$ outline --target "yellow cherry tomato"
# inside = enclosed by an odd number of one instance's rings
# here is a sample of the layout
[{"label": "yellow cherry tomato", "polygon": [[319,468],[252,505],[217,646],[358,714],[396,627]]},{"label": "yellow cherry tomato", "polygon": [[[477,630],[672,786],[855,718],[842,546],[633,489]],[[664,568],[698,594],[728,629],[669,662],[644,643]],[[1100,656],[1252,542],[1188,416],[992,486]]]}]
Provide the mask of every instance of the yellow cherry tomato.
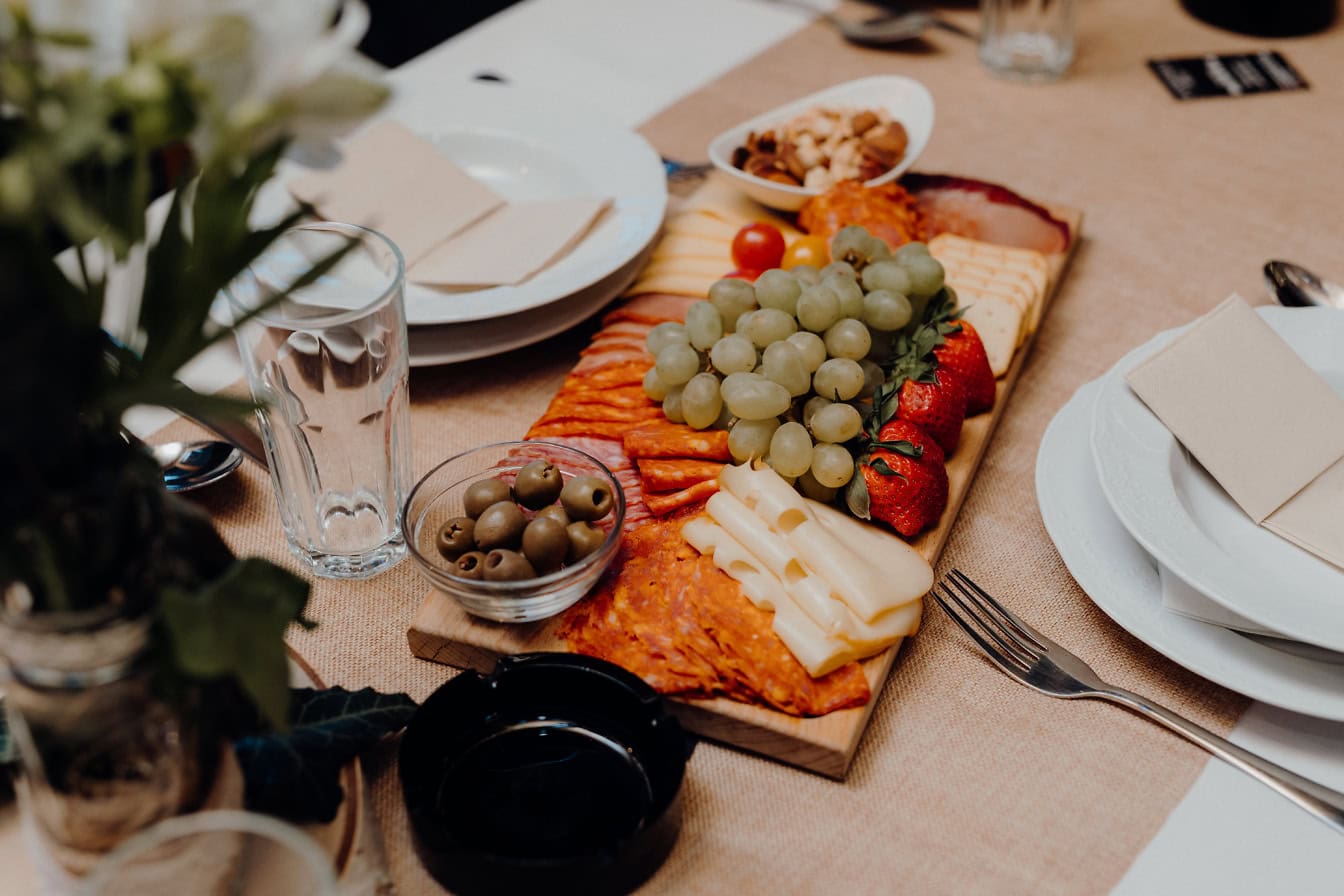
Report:
[{"label": "yellow cherry tomato", "polygon": [[819,236],[805,235],[793,241],[787,248],[783,256],[781,267],[787,270],[802,265],[811,265],[820,269],[830,262],[829,249],[826,240]]}]

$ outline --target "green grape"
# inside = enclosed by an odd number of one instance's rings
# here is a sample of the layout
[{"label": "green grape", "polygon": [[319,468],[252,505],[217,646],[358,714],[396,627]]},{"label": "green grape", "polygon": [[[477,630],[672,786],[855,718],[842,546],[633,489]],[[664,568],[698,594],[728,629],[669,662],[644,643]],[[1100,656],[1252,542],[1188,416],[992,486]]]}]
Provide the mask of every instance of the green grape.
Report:
[{"label": "green grape", "polygon": [[832,261],[820,270],[823,281],[827,278],[833,276],[842,276],[852,280],[857,280],[858,274],[855,270],[852,265],[844,261]]},{"label": "green grape", "polygon": [[682,411],[681,402],[683,389],[682,385],[668,389],[662,405],[663,415],[672,423],[684,423],[685,419]]},{"label": "green grape", "polygon": [[895,259],[903,265],[913,258],[920,256],[928,257],[930,254],[927,245],[921,242],[909,242],[898,248],[895,254]]},{"label": "green grape", "polygon": [[855,465],[854,460],[846,448],[837,444],[823,443],[815,446],[810,467],[811,474],[822,487],[838,488],[847,484],[854,475]]},{"label": "green grape", "polygon": [[749,313],[750,317],[742,321],[742,333],[750,339],[755,346],[762,349],[774,342],[786,339],[797,330],[797,322],[791,314],[775,308],[763,308]]},{"label": "green grape", "polygon": [[[796,485],[803,495],[810,499],[824,503],[828,503],[834,499],[838,489],[821,485],[810,470],[797,477]],[[814,465],[815,463],[815,448],[814,450]]]},{"label": "green grape", "polygon": [[828,398],[818,395],[813,395],[804,403],[800,414],[803,425],[810,429],[817,413],[821,410],[835,403]]},{"label": "green grape", "polygon": [[801,285],[791,272],[778,268],[765,271],[755,281],[755,291],[758,303],[761,308],[775,308],[791,314],[795,312],[796,303],[801,290]]},{"label": "green grape", "polygon": [[844,358],[858,360],[866,357],[871,347],[871,335],[868,329],[861,321],[850,318],[845,318],[838,321],[825,331],[823,338],[828,354],[833,358]]},{"label": "green grape", "polygon": [[911,284],[909,275],[903,266],[892,259],[871,264],[864,269],[862,277],[863,289],[869,292],[881,290],[906,296],[910,291]]},{"label": "green grape", "polygon": [[869,261],[867,252],[869,236],[868,232],[863,227],[856,225],[849,225],[840,229],[832,239],[830,249],[830,255],[833,260],[846,262],[856,269],[860,269]]},{"label": "green grape", "polygon": [[841,301],[835,290],[823,283],[803,289],[797,304],[797,319],[802,328],[819,334],[840,318]]},{"label": "green grape", "polygon": [[858,397],[862,399],[871,398],[878,386],[885,381],[885,371],[874,361],[865,358],[858,361],[864,372],[865,380]]},{"label": "green grape", "polygon": [[823,363],[813,376],[814,391],[820,396],[837,401],[847,401],[858,395],[864,384],[864,375],[862,367],[855,360],[843,358],[832,358]]},{"label": "green grape", "polygon": [[944,278],[944,269],[938,261],[927,255],[920,256],[916,255],[903,264],[910,277],[911,283],[910,294],[922,297],[929,297],[935,294],[943,286]]},{"label": "green grape", "polygon": [[717,281],[709,288],[708,299],[721,314],[725,332],[734,332],[739,316],[757,307],[755,292],[752,284],[739,278],[725,278]]},{"label": "green grape", "polygon": [[696,429],[704,429],[710,427],[718,418],[723,406],[718,377],[712,373],[705,372],[695,375],[683,388],[680,402],[681,410],[687,424]]},{"label": "green grape", "polygon": [[820,409],[812,416],[809,428],[818,441],[839,443],[848,441],[858,435],[863,424],[859,411],[850,405],[842,403],[833,403]]},{"label": "green grape", "polygon": [[714,305],[707,301],[698,301],[689,306],[686,315],[685,331],[692,346],[701,351],[709,350],[722,336],[724,331],[722,315]]},{"label": "green grape", "polygon": [[801,331],[789,336],[787,341],[799,350],[805,366],[809,373],[813,373],[827,358],[824,342],[816,333]]},{"label": "green grape", "polygon": [[866,246],[868,255],[869,263],[873,263],[892,258],[893,254],[889,246],[882,240],[874,236],[870,236]]},{"label": "green grape", "polygon": [[815,285],[820,282],[821,277],[819,269],[812,265],[806,264],[802,264],[791,268],[790,272],[803,287],[811,285]]},{"label": "green grape", "polygon": [[669,388],[667,384],[661,380],[657,372],[656,367],[651,367],[645,375],[643,381],[643,389],[647,397],[654,401],[663,401]]},{"label": "green grape", "polygon": [[800,351],[786,339],[773,343],[765,348],[761,371],[768,379],[785,387],[792,397],[802,396],[811,390],[811,372],[807,368]]},{"label": "green grape", "polygon": [[699,353],[687,343],[674,343],[663,348],[656,356],[655,369],[660,379],[669,386],[682,386],[701,370],[701,359]]},{"label": "green grape", "polygon": [[757,373],[735,373],[726,378],[721,386],[721,393],[725,403],[734,416],[746,420],[761,420],[781,415],[787,411],[792,401],[787,389]]},{"label": "green grape", "polygon": [[771,438],[780,425],[776,417],[762,420],[740,420],[734,424],[729,432],[728,447],[731,455],[739,464],[757,458],[765,457],[769,451]]},{"label": "green grape", "polygon": [[664,322],[653,327],[646,337],[646,346],[650,354],[656,357],[666,347],[676,344],[689,344],[689,338],[683,325],[679,323],[669,322]]},{"label": "green grape", "polygon": [[786,422],[775,431],[770,442],[767,460],[771,467],[782,476],[798,476],[805,472],[812,466],[813,454],[812,439],[804,427],[796,422]]},{"label": "green grape", "polygon": [[857,281],[848,277],[834,275],[823,280],[823,285],[828,286],[836,293],[840,300],[840,317],[862,317],[864,297],[864,291]]},{"label": "green grape", "polygon": [[864,295],[862,320],[875,330],[892,331],[901,329],[910,322],[912,311],[910,302],[905,295],[882,289],[876,289]]},{"label": "green grape", "polygon": [[756,366],[757,360],[756,350],[750,339],[738,332],[723,337],[710,349],[709,356],[711,363],[717,371],[725,376],[734,373],[751,371]]}]

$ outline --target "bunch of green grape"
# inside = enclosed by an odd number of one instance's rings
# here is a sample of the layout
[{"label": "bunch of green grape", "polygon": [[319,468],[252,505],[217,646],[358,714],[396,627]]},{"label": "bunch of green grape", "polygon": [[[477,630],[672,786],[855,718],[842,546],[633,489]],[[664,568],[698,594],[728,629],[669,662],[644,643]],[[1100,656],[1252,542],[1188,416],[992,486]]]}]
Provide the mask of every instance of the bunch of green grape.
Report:
[{"label": "bunch of green grape", "polygon": [[897,332],[919,323],[930,298],[943,288],[944,270],[922,243],[907,243],[894,252],[860,226],[842,228],[831,243],[832,262],[821,269],[809,265],[764,271],[753,283],[729,277],[712,284],[707,299],[689,306],[684,323],[660,323],[648,333],[647,345],[656,362],[644,379],[644,393],[661,404],[667,419],[699,429],[728,428],[730,453],[739,462],[760,458],[809,497],[827,501],[853,477],[855,457],[845,445],[858,437],[872,395],[885,376],[881,363],[887,359]]}]

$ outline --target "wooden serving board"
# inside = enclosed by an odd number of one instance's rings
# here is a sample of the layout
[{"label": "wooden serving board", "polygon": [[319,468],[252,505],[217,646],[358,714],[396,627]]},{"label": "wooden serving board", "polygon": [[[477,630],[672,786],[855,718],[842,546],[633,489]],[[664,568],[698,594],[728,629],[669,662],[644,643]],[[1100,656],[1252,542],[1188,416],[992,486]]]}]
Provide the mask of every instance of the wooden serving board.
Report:
[{"label": "wooden serving board", "polygon": [[[722,699],[671,699],[671,708],[685,727],[704,737],[835,778],[842,778],[848,770],[879,694],[901,648],[899,643],[861,663],[873,696],[865,706],[836,711],[820,717],[800,718],[762,707]],[[502,655],[533,651],[567,651],[567,644],[556,635],[560,617],[523,625],[490,622],[470,615],[448,597],[432,589],[417,610],[408,631],[409,646],[416,657],[488,673]],[[939,524],[910,542],[932,564],[936,564],[1026,360],[1036,337],[1034,331],[1017,350],[1008,372],[998,380],[998,394],[992,411],[966,419],[958,449],[946,463],[950,487],[948,505]],[[1048,256],[1049,277],[1043,302],[1047,311],[1079,240],[1083,213],[1078,210],[1041,203],[1053,216],[1069,225],[1071,237],[1067,251]]]}]

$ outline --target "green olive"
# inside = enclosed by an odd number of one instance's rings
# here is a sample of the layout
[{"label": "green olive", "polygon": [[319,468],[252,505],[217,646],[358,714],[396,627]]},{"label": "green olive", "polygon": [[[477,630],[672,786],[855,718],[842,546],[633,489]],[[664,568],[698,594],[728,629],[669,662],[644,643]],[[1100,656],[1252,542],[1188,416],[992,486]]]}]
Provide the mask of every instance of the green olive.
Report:
[{"label": "green olive", "polygon": [[522,552],[534,568],[543,574],[551,572],[559,568],[564,561],[569,549],[569,538],[564,525],[549,517],[537,516],[525,528],[522,537]]},{"label": "green olive", "polygon": [[589,476],[573,477],[565,483],[560,494],[560,502],[571,519],[581,521],[589,521],[601,519],[610,512],[613,504],[613,495],[610,486],[603,480]]},{"label": "green olive", "polygon": [[465,514],[474,519],[479,518],[488,507],[499,502],[511,500],[511,492],[509,486],[500,479],[489,479],[475,482],[465,490],[463,498]]},{"label": "green olive", "polygon": [[566,528],[569,544],[567,559],[568,563],[574,563],[588,556],[601,548],[606,539],[606,532],[587,521],[580,521],[571,524]]},{"label": "green olive", "polygon": [[572,521],[561,505],[557,504],[553,504],[540,510],[537,514],[535,518],[550,518],[557,522],[563,527],[568,526]]},{"label": "green olive", "polygon": [[487,551],[497,548],[514,548],[518,546],[527,521],[518,505],[509,500],[504,500],[491,505],[480,514],[476,521],[474,532],[475,544],[480,550]]},{"label": "green olive", "polygon": [[515,551],[504,549],[496,549],[490,551],[486,556],[484,564],[484,578],[488,581],[516,581],[534,578],[538,575],[525,556]]},{"label": "green olive", "polygon": [[462,554],[476,549],[473,536],[475,522],[472,518],[463,516],[448,520],[439,530],[436,541],[437,550],[446,559],[453,560]]},{"label": "green olive", "polygon": [[461,578],[479,580],[483,578],[486,555],[479,551],[470,551],[458,557],[454,564],[452,574]]},{"label": "green olive", "polygon": [[554,464],[543,460],[534,460],[526,465],[518,472],[513,487],[513,494],[518,503],[529,510],[538,510],[555,502],[560,494],[563,484],[563,479],[559,470]]}]

